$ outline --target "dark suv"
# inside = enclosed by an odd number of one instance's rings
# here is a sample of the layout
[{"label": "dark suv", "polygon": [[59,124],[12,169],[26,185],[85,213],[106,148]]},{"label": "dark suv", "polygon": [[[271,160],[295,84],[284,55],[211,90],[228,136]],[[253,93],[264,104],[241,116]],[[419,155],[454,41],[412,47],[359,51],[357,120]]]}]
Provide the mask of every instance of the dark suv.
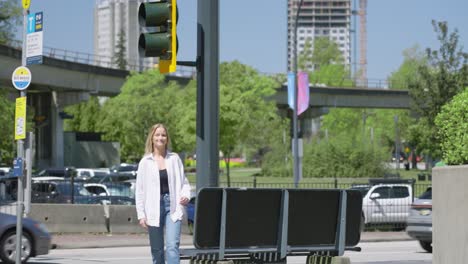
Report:
[{"label": "dark suv", "polygon": [[79,183],[73,183],[73,189],[71,181],[36,181],[32,183],[31,194],[31,202],[36,203],[85,203],[89,196],[93,195],[87,191],[83,184]]},{"label": "dark suv", "polygon": [[49,176],[58,177],[69,178],[77,175],[77,172],[75,168],[73,167],[66,167],[62,168],[48,168],[41,171],[36,175],[32,176],[35,177],[44,177]]}]

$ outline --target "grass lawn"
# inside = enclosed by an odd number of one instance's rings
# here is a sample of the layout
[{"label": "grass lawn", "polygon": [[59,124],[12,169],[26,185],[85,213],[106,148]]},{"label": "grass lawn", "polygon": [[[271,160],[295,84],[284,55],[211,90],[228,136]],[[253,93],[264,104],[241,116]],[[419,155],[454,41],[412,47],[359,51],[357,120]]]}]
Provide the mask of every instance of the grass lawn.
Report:
[{"label": "grass lawn", "polygon": [[[257,183],[269,184],[278,183],[294,183],[293,178],[291,177],[253,176],[261,172],[261,168],[250,167],[252,168],[231,168],[230,175],[231,183],[241,183],[239,182],[248,183],[253,183],[255,177]],[[388,172],[393,173],[399,173],[402,179],[415,179],[417,184],[428,184],[432,183],[428,179],[427,175],[425,181],[418,181],[418,174],[424,173],[424,174],[428,174],[428,171],[416,170],[411,170],[407,171],[403,169],[395,170],[397,169],[393,169]],[[334,183],[334,178],[311,178],[305,177],[299,182],[304,183]],[[357,183],[367,183],[368,178],[339,178],[338,183],[346,184]],[[222,184],[227,182],[226,170],[223,167],[223,173],[221,173],[219,180]],[[195,173],[187,173],[187,177],[192,184],[196,184],[196,177]]]}]

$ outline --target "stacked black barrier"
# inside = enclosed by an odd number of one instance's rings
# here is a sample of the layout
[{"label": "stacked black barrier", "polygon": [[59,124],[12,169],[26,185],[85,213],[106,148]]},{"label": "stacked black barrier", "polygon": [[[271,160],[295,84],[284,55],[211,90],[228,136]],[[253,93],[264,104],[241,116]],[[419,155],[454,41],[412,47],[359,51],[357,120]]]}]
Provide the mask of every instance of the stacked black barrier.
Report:
[{"label": "stacked black barrier", "polygon": [[181,259],[202,260],[249,259],[254,262],[285,262],[287,255],[299,255],[310,256],[315,255],[342,256],[345,250],[357,250],[356,246],[360,239],[360,223],[362,207],[362,197],[359,191],[348,190],[290,189],[203,188],[197,195],[194,235],[194,244],[196,249],[181,249]]}]

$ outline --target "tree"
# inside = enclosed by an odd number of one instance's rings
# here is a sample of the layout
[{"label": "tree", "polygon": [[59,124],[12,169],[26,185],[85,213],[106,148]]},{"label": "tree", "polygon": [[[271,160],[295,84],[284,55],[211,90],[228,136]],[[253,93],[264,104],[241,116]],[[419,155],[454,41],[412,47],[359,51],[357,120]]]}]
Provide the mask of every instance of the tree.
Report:
[{"label": "tree", "polygon": [[468,87],[465,87],[464,92],[458,94],[447,104],[442,107],[442,111],[437,116],[435,122],[436,126],[438,129],[438,137],[441,143],[441,147],[443,155],[443,159],[450,165],[457,165],[468,164]]},{"label": "tree", "polygon": [[311,69],[318,70],[322,67],[326,65],[330,65],[334,64],[343,65],[344,60],[340,51],[337,43],[330,40],[326,37],[318,37],[314,39],[313,43],[311,43],[310,39],[307,39],[303,49],[298,58],[298,70],[306,70]]},{"label": "tree", "polygon": [[143,73],[132,73],[123,86],[119,95],[106,101],[102,108],[102,115],[100,116],[97,128],[99,132],[104,132],[103,139],[120,142],[121,150],[121,156],[124,161],[135,162],[139,160],[144,152],[144,147],[147,134],[152,125],[159,123],[165,123],[171,136],[170,140],[171,150],[176,152],[181,150],[178,143],[178,138],[173,135],[172,131],[176,131],[176,121],[179,117],[174,115],[176,104],[179,97],[180,87],[174,82],[165,83],[165,77],[155,70],[151,70]]},{"label": "tree", "polygon": [[[417,44],[412,47],[403,51],[404,60],[398,70],[392,73],[388,79],[389,87],[391,89],[407,89],[409,84],[414,84],[420,81],[421,77],[419,72],[419,68],[427,64],[427,60],[424,53]],[[418,133],[415,133],[416,123],[415,117],[410,117],[409,111],[400,111],[390,110],[392,111],[385,111],[399,117],[400,133],[402,138],[406,141],[406,145],[410,148],[411,154],[414,157],[419,153],[418,149],[416,148],[421,137]],[[388,116],[387,121],[382,123],[379,127],[387,127],[383,130],[388,130],[387,137],[390,145],[392,137],[391,132],[394,131],[394,127],[388,127],[388,124],[393,124],[392,120],[392,116]],[[411,160],[413,169],[417,169],[417,160],[414,158]]]},{"label": "tree", "polygon": [[2,131],[2,136],[0,136],[0,164],[5,163],[10,164],[15,156],[14,131],[15,103],[10,101],[7,97],[7,93],[5,89],[0,89],[0,131]]},{"label": "tree", "polygon": [[115,58],[114,57],[114,62],[118,68],[122,70],[126,70],[127,69],[126,50],[125,44],[126,38],[124,29],[122,28],[118,36],[118,40],[115,49],[116,49],[116,53],[114,54]]},{"label": "tree", "polygon": [[440,157],[440,142],[437,136],[436,126],[434,122],[437,115],[441,110],[442,106],[452,99],[455,95],[462,91],[468,82],[468,53],[464,52],[459,45],[459,37],[457,29],[450,33],[446,22],[440,22],[432,21],[433,26],[440,44],[439,50],[426,49],[426,55],[427,63],[418,67],[418,73],[419,79],[413,82],[409,83],[409,92],[414,102],[413,108],[421,116],[413,130],[413,134],[418,135],[418,148],[433,157]]},{"label": "tree", "polygon": [[408,83],[417,83],[421,77],[418,70],[424,65],[427,65],[427,60],[423,51],[421,50],[419,45],[415,45],[410,48],[403,51],[404,60],[402,64],[397,71],[392,73],[388,79],[389,87],[391,89],[407,89]]},{"label": "tree", "polygon": [[275,102],[265,100],[275,93],[276,81],[272,78],[259,75],[257,71],[236,61],[229,63],[222,63],[220,66],[220,118],[219,122],[220,136],[220,150],[223,152],[226,165],[228,184],[230,184],[230,172],[229,168],[230,160],[234,152],[239,150],[246,146],[257,149],[264,147],[269,143],[270,136],[264,132],[275,129],[275,123],[280,121],[277,112]]},{"label": "tree", "polygon": [[22,10],[20,6],[18,5],[19,1],[15,0],[2,0],[0,3],[0,44],[5,44],[12,40],[14,36],[15,27],[19,25],[21,20],[21,14]]},{"label": "tree", "polygon": [[74,116],[73,119],[66,119],[64,123],[64,130],[67,131],[90,132],[96,132],[100,116],[100,111],[101,107],[97,97],[93,96],[89,100],[75,105],[69,106],[65,108],[65,112],[66,112]]},{"label": "tree", "polygon": [[348,78],[349,74],[349,70],[346,65],[343,64],[344,61],[340,50],[336,42],[330,40],[324,37],[319,37],[314,39],[313,45],[308,37],[303,49],[298,57],[298,70],[307,71],[309,75],[309,80],[311,84],[316,85],[339,86],[341,87],[346,86],[352,87],[353,83]]}]

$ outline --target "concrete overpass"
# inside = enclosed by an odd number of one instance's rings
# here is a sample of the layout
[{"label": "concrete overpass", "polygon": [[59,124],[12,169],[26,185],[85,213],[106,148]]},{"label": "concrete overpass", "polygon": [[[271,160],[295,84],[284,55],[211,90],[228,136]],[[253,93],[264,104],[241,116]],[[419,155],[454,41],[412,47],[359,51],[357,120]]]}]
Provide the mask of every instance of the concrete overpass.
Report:
[{"label": "concrete overpass", "polygon": [[[63,120],[62,115],[64,107],[89,99],[89,95],[108,96],[113,96],[118,94],[130,71],[102,67],[93,65],[93,61],[80,59],[76,57],[64,55],[59,57],[55,54],[45,52],[43,58],[43,64],[29,66],[32,73],[32,83],[28,90],[28,106],[35,108],[35,116],[45,118],[46,122],[36,128],[36,164],[40,167],[54,166],[59,167],[63,166]],[[390,108],[397,109],[408,109],[410,105],[410,98],[407,91],[399,90],[365,89],[330,87],[310,87],[310,109],[300,118],[309,119],[327,112],[328,107]],[[0,44],[0,88],[11,90],[14,99],[14,89],[11,83],[11,75],[15,68],[21,65],[21,50]],[[278,106],[287,115],[287,87],[282,86],[272,98],[277,101]],[[174,80],[184,85],[193,78],[173,75],[167,75],[166,80]]]}]

